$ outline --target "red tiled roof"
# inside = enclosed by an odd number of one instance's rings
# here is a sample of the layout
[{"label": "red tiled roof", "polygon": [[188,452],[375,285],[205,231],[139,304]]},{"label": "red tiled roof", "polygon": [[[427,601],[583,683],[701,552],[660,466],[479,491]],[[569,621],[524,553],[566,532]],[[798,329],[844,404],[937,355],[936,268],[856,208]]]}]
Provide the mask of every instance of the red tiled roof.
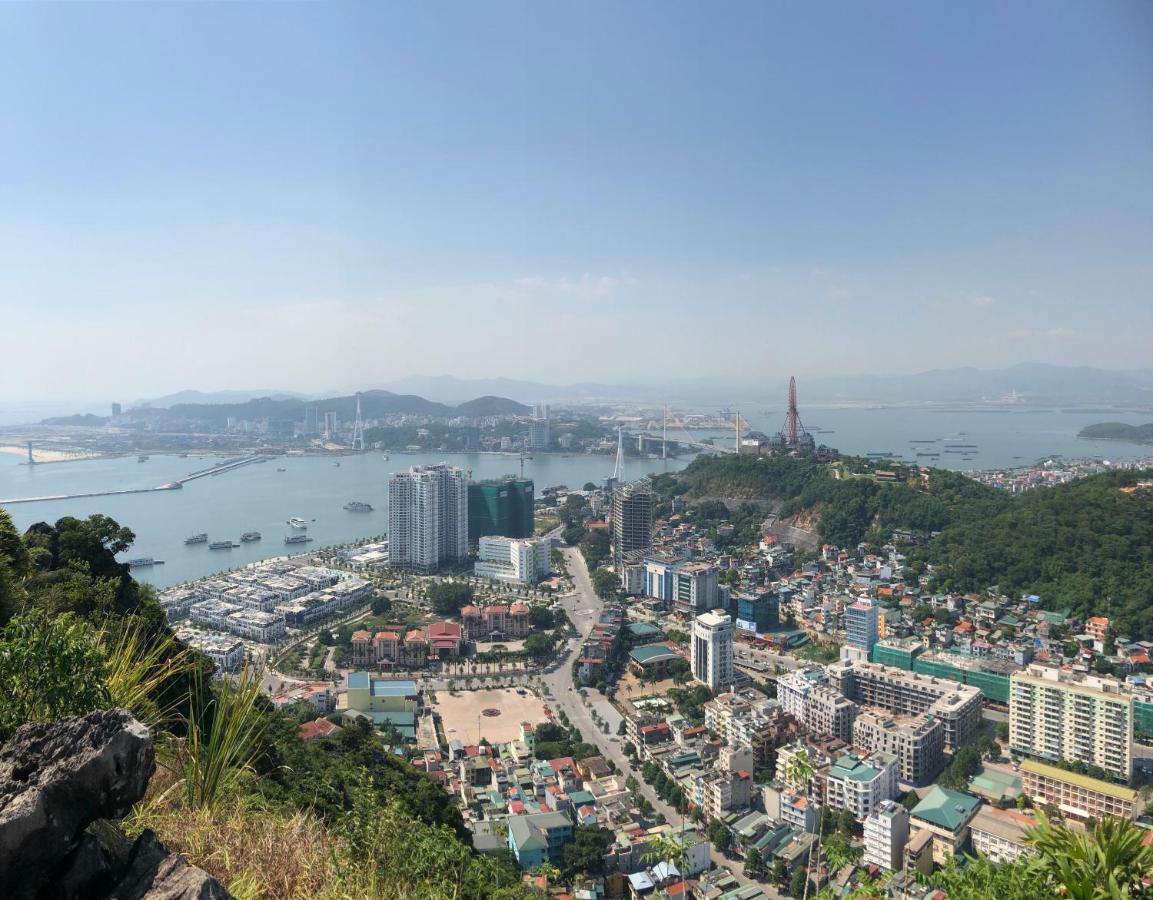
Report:
[{"label": "red tiled roof", "polygon": [[302,724],[298,727],[298,733],[302,740],[307,741],[316,738],[330,735],[341,730],[340,727],[323,718],[318,719]]},{"label": "red tiled roof", "polygon": [[366,642],[371,640],[372,635],[366,630],[356,630],[351,637],[352,642]]}]

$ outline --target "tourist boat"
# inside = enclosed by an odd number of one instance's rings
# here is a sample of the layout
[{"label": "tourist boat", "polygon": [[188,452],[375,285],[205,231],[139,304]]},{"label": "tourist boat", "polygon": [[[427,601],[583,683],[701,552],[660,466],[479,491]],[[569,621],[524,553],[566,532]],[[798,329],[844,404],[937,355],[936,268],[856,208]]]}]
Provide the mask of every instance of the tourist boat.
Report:
[{"label": "tourist boat", "polygon": [[286,544],[300,544],[310,542],[313,540],[306,535],[299,534],[297,535],[290,535],[285,537],[284,542]]},{"label": "tourist boat", "polygon": [[359,501],[351,501],[346,503],[343,508],[348,511],[359,512],[372,512],[373,508],[371,504]]},{"label": "tourist boat", "polygon": [[151,557],[142,557],[128,560],[127,563],[131,568],[136,568],[151,567],[155,565],[161,565],[165,562],[162,560],[157,560]]},{"label": "tourist boat", "polygon": [[191,545],[200,544],[208,542],[208,533],[199,533],[185,539],[185,545]]},{"label": "tourist boat", "polygon": [[262,534],[257,531],[249,531],[242,534],[240,538],[241,542],[252,542],[261,540]]},{"label": "tourist boat", "polygon": [[146,454],[138,455],[138,463],[142,463],[148,461],[150,457]]},{"label": "tourist boat", "polygon": [[297,517],[292,517],[287,520],[287,524],[294,528],[301,529],[307,529],[307,523],[303,518]]},{"label": "tourist boat", "polygon": [[230,539],[225,541],[214,541],[209,544],[209,549],[214,550],[233,549],[235,545]]},{"label": "tourist boat", "polygon": [[282,467],[278,467],[276,471],[279,472],[285,472],[288,470],[287,469]]},{"label": "tourist boat", "polygon": [[333,462],[333,464],[334,467],[340,467],[341,465],[342,464],[338,461]]}]

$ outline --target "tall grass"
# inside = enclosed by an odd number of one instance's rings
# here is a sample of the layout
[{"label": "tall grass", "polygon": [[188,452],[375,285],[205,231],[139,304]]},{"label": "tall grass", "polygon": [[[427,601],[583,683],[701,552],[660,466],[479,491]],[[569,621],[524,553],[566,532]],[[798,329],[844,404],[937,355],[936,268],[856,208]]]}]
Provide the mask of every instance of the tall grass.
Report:
[{"label": "tall grass", "polygon": [[187,737],[178,758],[183,777],[182,788],[185,805],[191,809],[212,808],[224,797],[236,791],[252,774],[262,739],[270,720],[259,707],[261,693],[260,674],[246,664],[235,680],[223,679],[214,688],[207,678],[198,678],[194,683],[190,716],[187,721]]},{"label": "tall grass", "polygon": [[195,671],[198,667],[196,656],[190,649],[180,644],[170,631],[160,635],[150,634],[140,619],[117,620],[114,627],[106,624],[98,634],[98,642],[105,658],[104,679],[112,704],[130,710],[136,718],[155,732],[157,728],[170,723],[189,699],[188,693],[168,692],[167,686],[180,676]]}]

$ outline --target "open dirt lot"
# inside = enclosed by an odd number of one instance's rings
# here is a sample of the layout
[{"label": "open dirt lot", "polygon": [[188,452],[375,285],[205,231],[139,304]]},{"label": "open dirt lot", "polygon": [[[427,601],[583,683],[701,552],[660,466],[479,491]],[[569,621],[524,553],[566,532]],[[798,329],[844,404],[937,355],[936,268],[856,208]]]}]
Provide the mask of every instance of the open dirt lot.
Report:
[{"label": "open dirt lot", "polygon": [[[435,709],[441,717],[447,740],[459,739],[466,744],[476,744],[482,736],[492,743],[506,742],[519,738],[521,721],[527,721],[536,725],[546,720],[543,701],[530,692],[523,696],[518,695],[514,688],[491,690],[463,691],[454,696],[443,690],[437,691]],[[502,713],[495,717],[484,716],[481,711],[487,708],[499,709]],[[478,715],[480,720],[480,733],[478,733]]]}]

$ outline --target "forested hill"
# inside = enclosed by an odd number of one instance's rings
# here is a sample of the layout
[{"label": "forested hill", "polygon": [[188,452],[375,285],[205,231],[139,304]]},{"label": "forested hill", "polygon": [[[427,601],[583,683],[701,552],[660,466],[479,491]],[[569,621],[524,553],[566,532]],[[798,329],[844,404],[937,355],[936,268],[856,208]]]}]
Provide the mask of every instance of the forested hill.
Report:
[{"label": "forested hill", "polygon": [[846,460],[838,468],[806,459],[733,457],[699,458],[679,474],[654,479],[658,490],[666,494],[758,501],[778,501],[783,516],[808,511],[818,515],[821,540],[850,548],[862,541],[876,544],[886,541],[895,528],[940,533],[924,544],[907,550],[913,572],[932,572],[934,587],[969,591],[996,585],[1006,594],[1037,593],[1048,608],[1071,607],[1076,615],[1101,614],[1116,619],[1119,632],[1137,640],[1153,638],[1153,558],[1153,488],[1133,489],[1138,481],[1153,479],[1153,471],[1106,473],[1012,497],[957,474],[938,468],[896,484],[877,483],[870,477],[846,477],[848,472],[864,473],[870,465],[866,460]]},{"label": "forested hill", "polygon": [[1153,443],[1153,423],[1138,425],[1116,422],[1107,422],[1087,426],[1079,432],[1079,437],[1093,439],[1104,439],[1128,441],[1138,443]]}]

